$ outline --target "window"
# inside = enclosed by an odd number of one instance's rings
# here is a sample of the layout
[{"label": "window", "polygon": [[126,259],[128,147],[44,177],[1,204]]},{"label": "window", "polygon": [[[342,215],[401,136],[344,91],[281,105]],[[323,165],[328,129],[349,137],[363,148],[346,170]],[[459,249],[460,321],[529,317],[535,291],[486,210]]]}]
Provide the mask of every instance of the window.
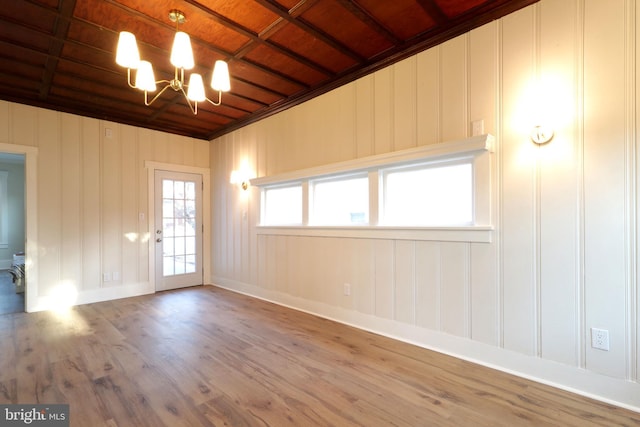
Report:
[{"label": "window", "polygon": [[367,224],[369,220],[369,186],[367,174],[365,175],[342,177],[312,181],[310,185],[312,191],[311,200],[312,208],[309,222],[314,225],[360,225]]},{"label": "window", "polygon": [[385,169],[381,171],[383,183],[382,188],[383,199],[381,224],[397,226],[450,226],[473,225],[473,172],[471,163],[445,164],[437,163],[398,168]]},{"label": "window", "polygon": [[480,135],[461,140],[423,146],[297,171],[287,172],[280,175],[253,179],[251,183],[262,188],[262,212],[258,234],[363,238],[474,242],[491,242],[493,232],[491,221],[491,188],[493,136]]},{"label": "window", "polygon": [[268,187],[263,189],[262,194],[262,225],[298,225],[302,224],[302,187],[300,183],[295,185]]}]

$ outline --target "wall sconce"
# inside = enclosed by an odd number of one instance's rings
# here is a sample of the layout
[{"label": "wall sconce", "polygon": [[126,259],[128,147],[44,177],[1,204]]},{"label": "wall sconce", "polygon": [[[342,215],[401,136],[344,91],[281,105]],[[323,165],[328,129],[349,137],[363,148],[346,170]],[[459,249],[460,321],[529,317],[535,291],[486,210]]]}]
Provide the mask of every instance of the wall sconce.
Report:
[{"label": "wall sconce", "polygon": [[554,136],[554,132],[552,128],[546,126],[540,125],[536,125],[533,129],[530,135],[532,141],[539,145],[547,143],[552,140]]},{"label": "wall sconce", "polygon": [[250,177],[249,176],[246,172],[244,172],[237,170],[235,170],[231,172],[230,183],[233,184],[239,184],[243,190],[247,190],[248,189]]}]

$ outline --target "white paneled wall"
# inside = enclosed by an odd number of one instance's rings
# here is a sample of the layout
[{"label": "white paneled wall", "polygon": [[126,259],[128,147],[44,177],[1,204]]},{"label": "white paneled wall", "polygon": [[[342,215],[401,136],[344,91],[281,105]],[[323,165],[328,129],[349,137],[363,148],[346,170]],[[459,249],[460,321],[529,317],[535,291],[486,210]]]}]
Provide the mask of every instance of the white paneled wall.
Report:
[{"label": "white paneled wall", "polygon": [[[27,175],[36,175],[37,207],[37,237],[30,244],[37,250],[37,282],[27,284],[27,310],[42,310],[55,302],[61,289],[71,289],[77,292],[75,303],[92,302],[154,291],[149,279],[149,244],[147,239],[149,226],[147,171],[143,162],[151,161],[204,168],[208,168],[210,155],[208,142],[12,103],[0,101],[0,143],[5,147],[27,146],[37,159],[35,170],[27,170]],[[109,273],[111,281],[103,281],[103,273]],[[106,136],[107,130],[111,131],[111,137]]]},{"label": "white paneled wall", "polygon": [[[640,11],[633,0],[545,0],[296,107],[215,140],[211,145],[213,202],[213,281],[217,284],[413,342],[640,409],[638,345],[640,293],[637,286],[638,242],[638,128],[640,101],[636,80],[640,75]],[[492,243],[269,235],[256,227],[259,221],[259,189],[244,192],[228,183],[231,171],[246,163],[259,177],[471,136],[471,121],[484,120],[484,131],[496,135],[496,149],[493,155],[491,223],[495,226]],[[534,146],[528,136],[533,126],[545,120],[557,131],[550,145]],[[610,331],[611,351],[595,350],[589,345],[592,326]],[[352,285],[351,296],[342,295],[345,282]]]}]

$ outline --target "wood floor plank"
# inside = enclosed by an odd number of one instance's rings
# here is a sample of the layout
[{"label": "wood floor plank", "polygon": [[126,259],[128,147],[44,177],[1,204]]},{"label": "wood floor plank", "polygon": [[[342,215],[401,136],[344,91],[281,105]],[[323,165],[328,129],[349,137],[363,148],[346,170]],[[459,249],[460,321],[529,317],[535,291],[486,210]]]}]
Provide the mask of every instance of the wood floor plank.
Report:
[{"label": "wood floor plank", "polygon": [[198,287],[76,307],[65,313],[20,313],[0,316],[0,403],[69,403],[71,426],[121,427],[138,426],[368,426],[640,426],[639,414],[421,348],[213,287]]}]

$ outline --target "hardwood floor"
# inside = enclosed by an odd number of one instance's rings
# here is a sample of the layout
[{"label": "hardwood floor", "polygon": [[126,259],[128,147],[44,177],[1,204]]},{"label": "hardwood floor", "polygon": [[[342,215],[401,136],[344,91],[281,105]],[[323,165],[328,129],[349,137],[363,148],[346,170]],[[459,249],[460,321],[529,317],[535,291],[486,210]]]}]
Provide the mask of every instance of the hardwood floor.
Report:
[{"label": "hardwood floor", "polygon": [[71,426],[417,426],[582,426],[640,425],[640,414],[618,408],[440,354],[213,287],[198,287],[115,301],[78,306],[63,314],[49,312],[0,315],[0,403],[69,403]]}]

